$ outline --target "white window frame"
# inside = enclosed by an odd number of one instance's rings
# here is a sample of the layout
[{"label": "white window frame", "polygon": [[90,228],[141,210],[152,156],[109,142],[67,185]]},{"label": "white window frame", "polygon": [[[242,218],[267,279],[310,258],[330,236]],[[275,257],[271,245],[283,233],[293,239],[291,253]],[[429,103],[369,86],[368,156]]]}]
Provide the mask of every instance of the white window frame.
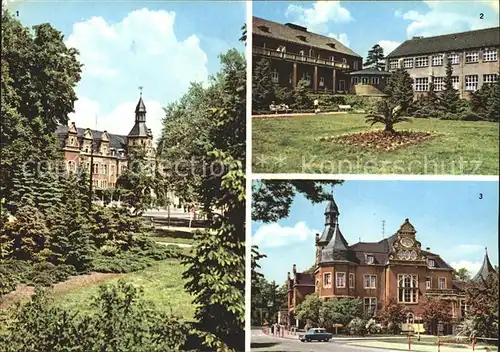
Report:
[{"label": "white window frame", "polygon": [[438,282],[438,287],[441,291],[442,290],[446,289],[446,278],[444,277],[439,277]]},{"label": "white window frame", "polygon": [[426,290],[428,290],[432,288],[432,277],[427,277],[426,280]]},{"label": "white window frame", "polygon": [[[364,289],[376,289],[377,280],[377,276],[376,275],[366,274],[364,276]],[[368,287],[367,285],[368,283]]]},{"label": "white window frame", "polygon": [[329,56],[329,60],[330,62],[334,62],[334,56]]},{"label": "white window frame", "polygon": [[110,174],[112,177],[115,173],[115,165],[111,164],[113,165],[110,165]]},{"label": "white window frame", "polygon": [[417,92],[424,92],[429,90],[429,81],[428,77],[418,77],[416,78],[415,79],[415,86],[414,91]]},{"label": "white window frame", "polygon": [[498,74],[484,74],[483,77],[483,84],[489,84],[496,83],[498,80]]},{"label": "white window frame", "polygon": [[328,272],[327,273],[323,273],[323,288],[330,288],[332,287],[331,276],[332,278],[332,273]]},{"label": "white window frame", "polygon": [[271,78],[272,82],[276,84],[279,83],[279,74],[277,70],[275,68],[271,73]]},{"label": "white window frame", "polygon": [[335,273],[336,281],[336,288],[345,288],[346,286],[346,273],[344,272],[337,272]]},{"label": "white window frame", "polygon": [[395,59],[389,61],[389,65],[390,69],[398,69],[399,67],[399,60]]},{"label": "white window frame", "polygon": [[475,91],[478,89],[479,83],[479,76],[477,75],[466,75],[465,78],[465,90],[468,91]]},{"label": "white window frame", "polygon": [[359,81],[359,77],[352,77],[351,79],[351,83],[355,85],[356,83],[357,85]]},{"label": "white window frame", "polygon": [[320,87],[324,87],[325,83],[324,77],[320,77],[319,80],[319,85]]},{"label": "white window frame", "polygon": [[370,80],[370,78],[368,77],[361,77],[361,83],[364,84],[369,84]]},{"label": "white window frame", "polygon": [[452,84],[454,89],[459,90],[460,88],[460,77],[458,76],[452,76]]},{"label": "white window frame", "polygon": [[465,62],[466,64],[471,63],[478,63],[479,61],[479,52],[477,51],[473,51],[469,52],[466,52],[465,55]]},{"label": "white window frame", "polygon": [[[365,314],[371,314],[375,315],[377,310],[377,298],[375,297],[364,297],[363,304],[363,309]],[[370,310],[374,309],[373,310],[373,311]],[[368,306],[368,310],[367,308]]]},{"label": "white window frame", "polygon": [[483,62],[492,62],[497,61],[497,49],[484,49],[482,54],[483,60]]},{"label": "white window frame", "polygon": [[346,58],[342,58],[342,63],[345,65],[347,65],[347,59]]},{"label": "white window frame", "polygon": [[440,55],[433,55],[432,58],[432,66],[442,66],[444,62],[444,55],[442,54],[438,54]]},{"label": "white window frame", "polygon": [[433,268],[435,267],[435,263],[434,259],[428,259],[428,266],[429,268]]},{"label": "white window frame", "polygon": [[456,65],[460,63],[460,55],[457,53],[451,53],[447,55],[447,59],[450,60],[452,65]]},{"label": "white window frame", "polygon": [[407,58],[403,60],[403,67],[406,69],[412,69],[414,66],[414,59],[412,58]]},{"label": "white window frame", "polygon": [[355,274],[351,273],[349,275],[349,288],[355,288]]},{"label": "white window frame", "polygon": [[415,67],[417,68],[424,67],[428,67],[429,65],[429,58],[430,57],[426,56],[415,57]]},{"label": "white window frame", "polygon": [[461,317],[465,317],[467,314],[468,308],[467,301],[465,299],[461,299],[459,302],[459,306]]},{"label": "white window frame", "polygon": [[353,68],[354,70],[358,70],[359,66],[359,62],[355,60],[353,63]]},{"label": "white window frame", "polygon": [[300,50],[299,53],[300,56],[304,56],[304,50]]},{"label": "white window frame", "polygon": [[370,254],[371,255],[367,255],[367,264],[373,264],[374,262],[374,256]]},{"label": "white window frame", "polygon": [[445,86],[444,80],[445,82],[445,77],[433,77],[433,83],[435,92],[436,91],[440,91],[444,90]]},{"label": "white window frame", "polygon": [[[397,284],[398,290],[398,303],[407,304],[418,304],[418,274],[398,274],[398,280]],[[406,299],[408,295],[409,299]]]},{"label": "white window frame", "polygon": [[379,77],[371,77],[371,84],[379,84]]},{"label": "white window frame", "polygon": [[339,90],[341,91],[345,91],[346,89],[346,87],[345,80],[339,80]]}]

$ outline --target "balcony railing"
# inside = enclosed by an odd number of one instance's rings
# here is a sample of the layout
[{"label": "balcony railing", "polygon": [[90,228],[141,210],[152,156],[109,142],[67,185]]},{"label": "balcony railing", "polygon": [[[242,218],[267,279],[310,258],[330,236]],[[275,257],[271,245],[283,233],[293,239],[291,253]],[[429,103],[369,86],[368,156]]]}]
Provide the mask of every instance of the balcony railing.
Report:
[{"label": "balcony railing", "polygon": [[265,56],[282,59],[297,62],[299,62],[320,65],[332,67],[342,69],[349,70],[349,65],[339,62],[332,61],[325,59],[292,53],[286,52],[282,52],[274,50],[258,47],[253,47],[252,50],[253,54]]}]

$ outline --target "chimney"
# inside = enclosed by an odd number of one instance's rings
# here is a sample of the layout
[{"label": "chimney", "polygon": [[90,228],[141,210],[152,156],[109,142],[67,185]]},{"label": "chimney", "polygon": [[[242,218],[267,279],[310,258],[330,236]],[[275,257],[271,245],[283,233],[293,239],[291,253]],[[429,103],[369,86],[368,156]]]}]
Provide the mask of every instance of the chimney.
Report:
[{"label": "chimney", "polygon": [[287,275],[287,280],[290,280],[290,272],[288,272]]},{"label": "chimney", "polygon": [[293,274],[295,275],[297,271],[296,270],[296,264],[293,264]]},{"label": "chimney", "polygon": [[426,251],[430,251],[430,247],[426,247]]},{"label": "chimney", "polygon": [[320,236],[318,232],[315,236],[315,241],[316,243],[319,242],[319,238]]}]

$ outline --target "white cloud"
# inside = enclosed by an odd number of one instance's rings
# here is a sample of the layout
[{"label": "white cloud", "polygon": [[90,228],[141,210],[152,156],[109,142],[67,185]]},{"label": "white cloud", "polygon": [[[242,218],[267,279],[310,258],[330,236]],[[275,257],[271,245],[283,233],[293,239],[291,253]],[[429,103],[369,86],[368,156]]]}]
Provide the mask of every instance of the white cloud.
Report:
[{"label": "white cloud", "polygon": [[350,21],[353,19],[349,11],[345,8],[341,6],[340,1],[318,1],[313,3],[311,7],[306,7],[294,4],[290,4],[287,9],[285,15],[299,24],[306,26],[309,30],[313,32],[326,33],[328,30],[328,23],[345,23]]},{"label": "white cloud", "polygon": [[475,255],[473,254],[484,252],[484,247],[483,245],[475,244],[464,244],[460,245],[454,246],[450,248],[445,252],[450,255],[448,256],[461,257],[465,255]]},{"label": "white cloud", "polygon": [[401,42],[386,40],[381,40],[377,43],[383,48],[384,52],[385,57],[386,56],[390,53],[397,47],[401,44]]},{"label": "white cloud", "polygon": [[[407,28],[407,34],[408,38],[415,36],[432,36],[477,29],[498,26],[499,17],[498,12],[498,3],[477,2],[459,2],[437,1],[423,1],[428,7],[427,11],[420,12],[413,10],[403,13],[396,11],[395,16],[411,21]],[[485,15],[483,19],[478,15],[483,12]],[[497,11],[490,11],[496,7]]]},{"label": "white cloud", "polygon": [[450,263],[450,264],[454,269],[458,271],[461,268],[466,268],[471,276],[472,277],[477,274],[482,265],[482,261],[473,261],[462,260],[458,261],[455,261]]},{"label": "white cloud", "polygon": [[305,222],[299,222],[293,227],[283,227],[276,223],[263,225],[258,228],[252,239],[252,245],[256,245],[260,248],[265,248],[282,247],[290,245],[296,245],[303,242],[310,243],[314,242],[315,234],[320,231],[309,229]]},{"label": "white cloud", "polygon": [[138,86],[144,86],[143,98],[148,112],[146,123],[156,137],[161,133],[161,121],[164,115],[161,108],[182,96],[187,90],[191,81],[208,82],[207,57],[201,48],[199,36],[192,34],[183,39],[177,38],[174,28],[176,13],[166,11],[151,11],[145,8],[131,12],[118,22],[108,22],[101,17],[93,17],[85,21],[74,24],[72,31],[66,42],[68,46],[74,47],[80,51],[79,60],[84,66],[81,80],[76,89],[79,99],[75,104],[75,113],[69,117],[77,122],[77,126],[95,128],[95,114],[99,114],[98,125],[99,130],[105,129],[110,133],[127,134],[133,126],[135,106],[139,97]]},{"label": "white cloud", "polygon": [[344,45],[348,47],[349,47],[349,43],[350,43],[346,33],[342,33],[337,35],[338,34],[330,33],[326,36],[333,38],[337,40]]}]

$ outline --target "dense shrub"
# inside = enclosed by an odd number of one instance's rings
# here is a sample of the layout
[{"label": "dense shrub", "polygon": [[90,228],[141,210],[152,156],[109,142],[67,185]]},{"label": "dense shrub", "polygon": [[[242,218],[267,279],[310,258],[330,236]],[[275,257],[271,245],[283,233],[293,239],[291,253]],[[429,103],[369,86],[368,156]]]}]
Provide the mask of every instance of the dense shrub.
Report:
[{"label": "dense shrub", "polygon": [[381,329],[380,324],[377,323],[375,319],[372,318],[368,320],[365,327],[368,334],[377,334],[381,333]]},{"label": "dense shrub", "polygon": [[480,115],[476,113],[472,112],[468,111],[470,112],[465,112],[460,114],[459,116],[459,120],[466,121],[481,121],[485,119]]},{"label": "dense shrub", "polygon": [[133,286],[120,281],[117,286],[100,286],[98,296],[94,297],[92,305],[95,309],[91,314],[73,313],[53,305],[42,290],[38,289],[31,301],[17,308],[11,322],[4,333],[0,335],[0,344],[5,352],[72,351],[76,352],[97,351],[123,351],[152,352],[185,350],[190,339],[191,325],[182,321],[177,317],[156,312],[151,303],[143,300],[141,291]]},{"label": "dense shrub", "polygon": [[356,317],[350,321],[347,327],[351,335],[363,336],[367,333],[366,329],[367,321],[363,319]]}]

